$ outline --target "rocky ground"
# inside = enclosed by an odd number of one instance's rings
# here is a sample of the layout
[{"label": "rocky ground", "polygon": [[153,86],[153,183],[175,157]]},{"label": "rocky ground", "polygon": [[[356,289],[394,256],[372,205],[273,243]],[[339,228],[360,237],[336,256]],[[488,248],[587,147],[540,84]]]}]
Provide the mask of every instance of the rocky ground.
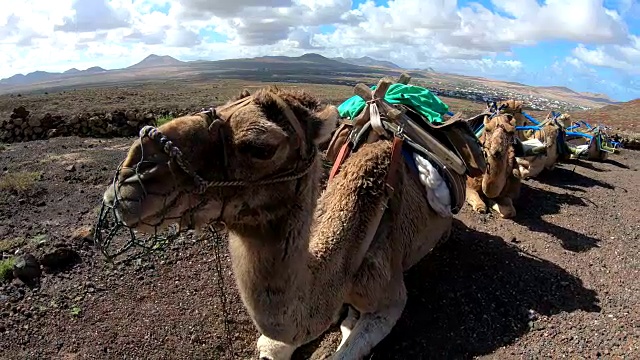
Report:
[{"label": "rocky ground", "polygon": [[[639,184],[640,152],[626,151],[604,163],[582,161],[561,166],[537,180],[526,181],[514,221],[472,213],[468,207],[458,214],[452,239],[406,274],[409,303],[395,330],[375,349],[371,359],[518,358],[640,358],[640,196],[636,190]],[[16,258],[28,260],[19,264],[21,277],[38,274],[38,268],[29,265],[36,261],[43,264],[40,281],[26,284],[18,278],[0,284],[0,359],[243,359],[253,357],[257,334],[240,301],[232,279],[226,249],[222,247],[222,277],[217,277],[216,242],[185,237],[154,258],[117,265],[108,264],[92,244],[88,231],[96,222],[101,195],[132,139],[101,140],[71,137],[6,145],[0,152],[0,249],[4,259],[0,271]],[[338,344],[335,330],[320,342],[307,347],[295,355],[300,359],[315,351],[316,359]],[[230,321],[225,330],[222,304]]]}]

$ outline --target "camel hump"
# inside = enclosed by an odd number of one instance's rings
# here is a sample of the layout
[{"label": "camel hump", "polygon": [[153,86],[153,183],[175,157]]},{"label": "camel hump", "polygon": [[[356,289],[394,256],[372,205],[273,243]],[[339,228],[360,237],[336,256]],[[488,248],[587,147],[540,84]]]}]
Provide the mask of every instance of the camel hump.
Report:
[{"label": "camel hump", "polygon": [[404,159],[416,172],[413,155],[416,154],[430,161],[442,174],[450,191],[451,199],[450,205],[452,213],[456,213],[465,201],[465,179],[467,175],[474,177],[482,175],[487,167],[481,144],[467,121],[459,116],[445,117],[450,114],[449,107],[433,93],[424,87],[407,85],[408,77],[401,77],[400,81],[384,78],[374,88],[360,83],[354,89],[355,95],[341,104],[338,108],[342,120],[327,147],[326,160],[333,164],[329,181],[338,173],[342,163],[361,146],[385,138],[400,139]]},{"label": "camel hump", "polygon": [[[396,82],[386,79],[381,80],[376,87],[368,87],[362,83],[355,87],[355,95],[344,102],[338,107],[341,117],[351,119],[350,123],[346,122],[337,129],[327,149],[327,160],[335,162],[354,128],[359,132],[370,131],[369,124],[374,128],[374,132],[380,134],[388,130],[380,121],[401,125],[405,131],[404,136],[408,136],[418,149],[428,149],[443,160],[444,164],[461,175],[465,173],[475,177],[485,172],[486,165],[482,147],[467,121],[459,116],[454,116],[448,119],[444,117],[449,111],[449,107],[428,89],[407,84],[409,76],[403,76]],[[378,101],[378,109],[374,112],[369,112],[369,103],[374,97]],[[366,142],[375,138],[368,135]]]},{"label": "camel hump", "polygon": [[457,154],[464,164],[470,176],[474,177],[482,175],[484,173],[486,166],[485,158],[483,154],[482,146],[474,133],[472,124],[478,121],[482,124],[485,113],[477,115],[470,119],[465,119],[458,113],[439,124],[435,124],[422,116],[422,115],[405,105],[396,105],[401,107],[405,107],[405,112],[413,122],[419,125],[426,131],[433,134],[444,145],[450,150]]}]

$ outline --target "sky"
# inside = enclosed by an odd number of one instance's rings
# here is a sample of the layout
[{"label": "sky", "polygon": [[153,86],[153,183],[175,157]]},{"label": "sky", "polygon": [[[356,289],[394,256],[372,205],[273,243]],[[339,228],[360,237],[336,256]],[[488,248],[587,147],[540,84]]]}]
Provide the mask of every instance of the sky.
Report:
[{"label": "sky", "polygon": [[540,86],[566,86],[574,90],[606,94],[615,100],[626,101],[640,97],[640,0],[294,0],[26,0],[16,1],[2,0],[0,17],[0,78],[39,70],[60,72],[74,67],[80,70],[95,66],[111,69],[132,65],[150,54],[169,55],[181,60],[211,60],[268,55],[296,56],[311,52],[330,57],[355,57],[366,56],[391,61],[405,68],[432,68],[436,71],[486,77]]}]

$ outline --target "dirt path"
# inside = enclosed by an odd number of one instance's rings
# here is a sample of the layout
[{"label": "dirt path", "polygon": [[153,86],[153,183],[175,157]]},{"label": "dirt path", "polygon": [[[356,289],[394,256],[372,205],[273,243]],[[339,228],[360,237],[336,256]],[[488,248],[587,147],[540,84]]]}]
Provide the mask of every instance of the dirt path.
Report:
[{"label": "dirt path", "polygon": [[[640,152],[628,151],[607,163],[564,164],[543,178],[526,182],[515,221],[471,213],[468,207],[458,217],[452,239],[406,275],[410,298],[404,315],[395,329],[374,351],[373,359],[500,358],[640,358]],[[70,269],[44,274],[40,286],[32,289],[16,281],[0,286],[0,359],[222,359],[226,353],[236,360],[252,357],[257,334],[239,299],[224,255],[224,281],[231,320],[231,347],[227,346],[215,269],[214,243],[184,239],[150,262],[110,267],[82,236],[73,236],[75,229],[93,225],[102,193],[131,139],[96,140],[95,139],[61,138],[12,145],[0,152],[0,240],[5,254],[30,251],[39,256],[65,244],[79,253],[81,261]],[[21,194],[9,190],[17,185],[1,181],[7,174],[23,173]],[[328,334],[314,358],[337,344],[337,333]],[[311,346],[298,354],[299,359],[313,350]]]}]

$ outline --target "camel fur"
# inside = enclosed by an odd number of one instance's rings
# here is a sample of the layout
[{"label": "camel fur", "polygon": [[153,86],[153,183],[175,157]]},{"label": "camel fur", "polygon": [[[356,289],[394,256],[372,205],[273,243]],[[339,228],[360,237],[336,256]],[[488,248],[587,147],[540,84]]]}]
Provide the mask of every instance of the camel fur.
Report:
[{"label": "camel fur", "polygon": [[467,177],[466,186],[466,200],[476,212],[485,213],[488,205],[503,218],[512,218],[517,214],[513,202],[519,196],[521,181],[515,154],[514,143],[516,118],[509,114],[498,114],[492,117],[484,115],[484,129],[479,139],[483,146],[487,164],[486,171],[481,176]]},{"label": "camel fur", "polygon": [[[170,223],[159,214],[164,211],[173,216],[182,216],[182,223],[194,218],[196,229],[212,221],[223,222],[229,233],[229,246],[234,276],[243,302],[260,335],[257,344],[261,359],[289,359],[296,348],[317,338],[336,321],[344,303],[350,305],[349,315],[341,324],[342,341],[332,359],[362,359],[389,333],[402,313],[408,298],[402,272],[410,268],[450,235],[453,216],[439,216],[425,201],[422,185],[403,161],[397,176],[395,191],[390,196],[384,184],[390,166],[391,142],[386,140],[365,144],[342,164],[341,170],[322,191],[320,179],[323,174],[320,155],[314,155],[313,147],[326,143],[336,127],[338,114],[334,106],[324,104],[305,92],[266,88],[254,93],[250,102],[221,124],[210,125],[203,114],[177,118],[159,127],[160,131],[180,148],[197,173],[211,181],[237,180],[248,181],[269,178],[288,170],[297,169],[311,157],[312,165],[307,173],[297,179],[266,185],[211,187],[203,195],[195,195],[193,182],[163,155],[161,148],[151,141],[135,141],[123,163],[124,169],[134,167],[141,159],[141,146],[146,157],[154,162],[140,177],[123,170],[115,183],[105,191],[104,202],[113,205],[126,225],[142,229],[140,217],[148,222]],[[301,140],[285,115],[288,108],[296,116],[304,135]],[[172,200],[166,207],[157,193]],[[191,207],[198,201],[203,201],[198,208]]]},{"label": "camel fur", "polygon": [[[516,157],[516,161],[518,165],[520,177],[523,180],[536,177],[544,170],[552,170],[560,159],[558,139],[559,132],[563,131],[565,118],[569,115],[564,114],[559,117],[557,122],[553,120],[553,115],[549,113],[546,119],[539,124],[540,130],[516,130],[516,134],[522,142],[525,149],[531,148],[535,155],[521,156]],[[516,120],[516,127],[536,125],[529,121],[524,115],[523,110],[523,102],[515,100],[509,100],[498,103],[498,106],[505,104],[507,106],[500,112],[512,115]]]}]

